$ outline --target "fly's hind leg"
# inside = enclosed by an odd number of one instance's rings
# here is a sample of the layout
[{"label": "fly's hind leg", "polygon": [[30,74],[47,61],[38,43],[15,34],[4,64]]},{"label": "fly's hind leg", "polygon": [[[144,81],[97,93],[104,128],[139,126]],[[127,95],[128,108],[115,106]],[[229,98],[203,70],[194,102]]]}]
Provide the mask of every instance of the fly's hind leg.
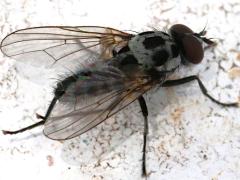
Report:
[{"label": "fly's hind leg", "polygon": [[2,130],[2,131],[4,135],[11,134],[9,135],[14,134],[21,133],[28,130],[32,129],[39,126],[44,125],[44,124],[46,120],[49,116],[53,108],[56,103],[56,101],[59,99],[57,98],[55,96],[49,106],[45,116],[40,116],[42,115],[36,114],[36,115],[38,119],[42,119],[42,120],[29,126],[23,128],[15,131],[10,131]]},{"label": "fly's hind leg", "polygon": [[42,120],[36,123],[21,129],[14,131],[10,131],[2,130],[3,134],[5,135],[10,134],[10,135],[19,133],[23,132],[27,130],[29,130],[36,127],[44,124],[45,122],[45,120]]},{"label": "fly's hind leg", "polygon": [[146,144],[147,140],[148,128],[148,111],[146,103],[144,98],[142,97],[144,96],[140,96],[138,99],[141,109],[142,113],[144,117],[144,125],[143,142],[143,150],[142,154],[143,152],[142,159],[142,176],[146,176],[147,175],[146,168]]},{"label": "fly's hind leg", "polygon": [[237,102],[229,103],[221,102],[210,95],[207,91],[207,90],[200,79],[199,78],[198,76],[195,75],[186,77],[180,79],[172,80],[165,81],[162,85],[162,87],[166,87],[175,86],[187,83],[192,81],[197,80],[199,86],[201,91],[202,91],[203,94],[217,104],[228,107],[238,107],[239,105],[239,103]]},{"label": "fly's hind leg", "polygon": [[37,113],[36,116],[38,119],[42,119],[42,120],[46,121],[54,107],[58,99],[59,98],[54,97],[48,108],[46,113],[45,116],[43,116]]}]

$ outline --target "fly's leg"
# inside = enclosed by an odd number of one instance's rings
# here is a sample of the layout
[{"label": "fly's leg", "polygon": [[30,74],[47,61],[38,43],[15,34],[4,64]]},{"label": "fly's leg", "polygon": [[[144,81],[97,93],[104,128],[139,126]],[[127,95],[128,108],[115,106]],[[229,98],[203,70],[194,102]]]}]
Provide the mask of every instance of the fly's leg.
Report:
[{"label": "fly's leg", "polygon": [[142,176],[146,176],[147,175],[146,170],[146,144],[147,140],[148,128],[148,111],[146,103],[144,98],[142,97],[144,96],[140,96],[138,99],[141,109],[142,113],[144,117],[144,125],[143,142],[143,150],[142,154],[143,152],[142,159]]},{"label": "fly's leg", "polygon": [[194,75],[192,76],[185,77],[180,79],[172,80],[165,81],[162,85],[162,87],[166,87],[175,86],[187,83],[192,81],[197,80],[199,86],[203,94],[209,98],[210,99],[217,104],[228,107],[238,107],[239,105],[239,103],[237,102],[231,103],[227,103],[221,102],[218,100],[214,98],[210,95],[208,94],[207,90],[200,79],[199,78],[198,76]]},{"label": "fly's leg", "polygon": [[45,115],[46,116],[44,116],[37,114],[36,115],[38,119],[42,119],[42,120],[46,121],[46,120],[49,116],[54,107],[56,103],[59,98],[58,98],[55,96],[49,106]]},{"label": "fly's leg", "polygon": [[54,97],[49,106],[45,115],[46,116],[44,116],[37,114],[36,115],[38,119],[42,119],[42,120],[36,123],[21,129],[14,131],[8,131],[2,130],[3,134],[15,134],[23,132],[44,124],[48,118],[52,111],[58,99],[64,94],[66,89],[71,83],[76,81],[76,77],[74,75],[66,78],[62,81],[58,83],[54,93]]},{"label": "fly's leg", "polygon": [[53,108],[56,103],[56,100],[57,102],[58,98],[54,97],[50,105],[49,106],[45,116],[42,116],[38,114],[36,115],[38,119],[42,119],[42,120],[36,123],[31,125],[15,131],[10,131],[2,130],[2,131],[4,135],[11,134],[15,134],[24,132],[24,131],[32,129],[39,126],[44,125],[44,124],[46,120],[49,116]]},{"label": "fly's leg", "polygon": [[44,124],[45,122],[45,120],[42,120],[36,123],[21,129],[14,131],[10,131],[2,130],[2,131],[4,135],[11,134],[9,135],[14,134],[15,134],[23,132],[27,130],[29,130],[36,127]]}]

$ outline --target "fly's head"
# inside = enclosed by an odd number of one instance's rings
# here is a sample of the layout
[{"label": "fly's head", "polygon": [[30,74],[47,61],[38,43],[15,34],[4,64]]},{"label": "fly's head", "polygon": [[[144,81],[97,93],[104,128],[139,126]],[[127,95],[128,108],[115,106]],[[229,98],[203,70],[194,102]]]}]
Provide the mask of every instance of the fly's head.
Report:
[{"label": "fly's head", "polygon": [[202,60],[204,56],[204,44],[211,46],[215,44],[212,40],[205,37],[206,33],[205,29],[198,33],[193,32],[190,28],[182,24],[176,24],[171,27],[169,31],[172,37],[178,46],[180,51],[181,59],[182,63],[185,64],[189,62],[190,63],[195,64],[199,64]]}]

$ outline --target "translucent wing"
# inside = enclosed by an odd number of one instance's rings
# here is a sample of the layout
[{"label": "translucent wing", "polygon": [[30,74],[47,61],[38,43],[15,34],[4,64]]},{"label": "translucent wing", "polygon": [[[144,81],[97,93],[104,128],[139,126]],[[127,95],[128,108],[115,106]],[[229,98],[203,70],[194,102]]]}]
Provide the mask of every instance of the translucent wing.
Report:
[{"label": "translucent wing", "polygon": [[[149,76],[143,74],[139,71],[135,71],[134,68],[130,68],[133,73],[128,76],[118,69],[111,67],[103,68],[99,71],[97,70],[91,73],[91,77],[81,77],[79,81],[73,87],[80,87],[75,91],[80,93],[73,100],[69,100],[72,95],[67,95],[61,98],[55,108],[57,111],[53,112],[51,117],[48,118],[44,126],[44,134],[49,138],[58,140],[69,139],[78,136],[92,128],[118,112],[135,100],[144,93],[154,86],[157,82],[153,82]],[[72,91],[67,94],[74,94]],[[82,89],[82,91],[78,89]]]},{"label": "translucent wing", "polygon": [[37,67],[49,67],[64,66],[69,67],[69,63],[76,66],[83,65],[88,61],[92,61],[104,59],[109,59],[112,55],[112,50],[124,47],[133,35],[112,28],[93,26],[47,26],[45,27],[37,27],[24,29],[13,32],[4,38],[0,46],[2,52],[7,56],[27,64],[30,64]]}]

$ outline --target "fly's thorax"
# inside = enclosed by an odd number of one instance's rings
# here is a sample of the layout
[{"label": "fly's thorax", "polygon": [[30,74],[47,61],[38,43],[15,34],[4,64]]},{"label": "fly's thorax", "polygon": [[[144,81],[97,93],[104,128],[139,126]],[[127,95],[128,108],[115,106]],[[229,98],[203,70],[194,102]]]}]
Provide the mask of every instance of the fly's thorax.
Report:
[{"label": "fly's thorax", "polygon": [[116,56],[112,62],[112,63],[116,64],[117,68],[121,70],[128,79],[133,79],[140,78],[146,75],[146,72],[142,65],[130,50],[126,50],[129,49],[125,47],[126,48],[122,48],[124,49],[119,51],[121,52]]},{"label": "fly's thorax", "polygon": [[147,31],[149,32],[144,32],[139,34],[132,38],[129,42],[129,48],[130,50],[136,58],[138,62],[138,63],[143,65],[144,69],[148,70],[154,68],[160,71],[163,70],[170,70],[175,68],[180,65],[181,61],[179,55],[179,49],[176,43],[172,40],[171,36],[164,32],[158,31]]}]

